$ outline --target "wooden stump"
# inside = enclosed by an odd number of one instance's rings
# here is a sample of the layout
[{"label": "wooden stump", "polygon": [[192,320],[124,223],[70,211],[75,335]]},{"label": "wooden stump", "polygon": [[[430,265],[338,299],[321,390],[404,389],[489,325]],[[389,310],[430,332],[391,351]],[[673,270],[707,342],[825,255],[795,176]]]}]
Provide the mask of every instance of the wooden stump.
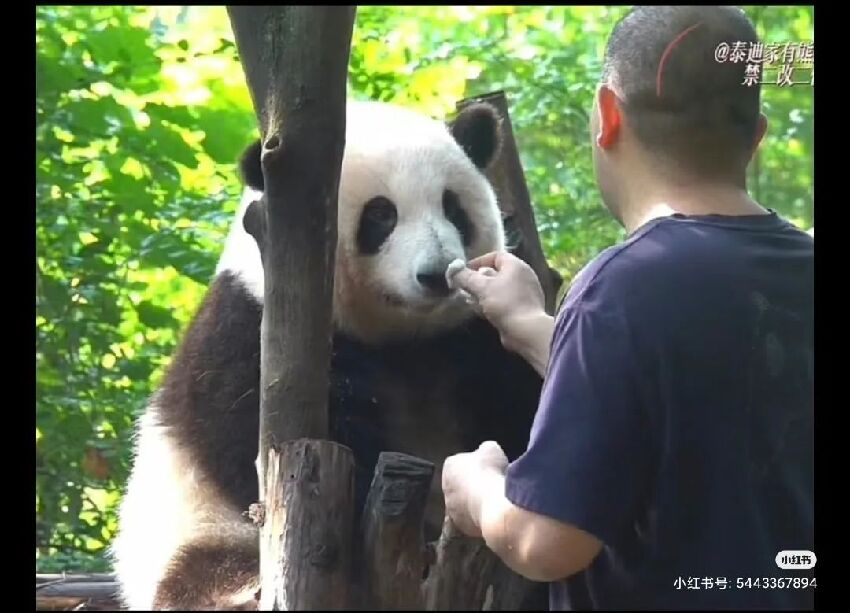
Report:
[{"label": "wooden stump", "polygon": [[347,447],[328,441],[300,439],[269,450],[266,481],[268,488],[263,510],[260,555],[262,583],[260,605],[261,610],[341,610],[349,607],[349,584],[354,498],[354,457]]},{"label": "wooden stump", "polygon": [[482,539],[465,537],[447,517],[444,523],[443,530],[436,547],[436,558],[423,585],[424,606],[426,610],[518,610],[531,586],[530,582],[512,572],[486,545]]},{"label": "wooden stump", "polygon": [[364,509],[362,524],[363,570],[358,582],[363,586],[365,606],[377,610],[422,610],[420,589],[423,573],[427,566],[423,533],[423,517],[435,465],[427,461],[407,454],[385,452],[380,455]]},{"label": "wooden stump", "polygon": [[362,519],[363,556],[362,573],[358,578],[364,592],[363,608],[378,610],[517,610],[532,584],[508,569],[481,539],[468,538],[462,534],[447,519],[435,547],[424,544],[422,523],[434,467],[431,463],[419,458],[399,453],[382,453],[378,461]]}]

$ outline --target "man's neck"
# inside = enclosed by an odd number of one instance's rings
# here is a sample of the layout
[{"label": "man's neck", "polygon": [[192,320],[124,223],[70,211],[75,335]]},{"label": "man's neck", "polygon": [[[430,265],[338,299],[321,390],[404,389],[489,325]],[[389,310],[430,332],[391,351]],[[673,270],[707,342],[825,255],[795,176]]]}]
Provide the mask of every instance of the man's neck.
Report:
[{"label": "man's neck", "polygon": [[678,214],[692,216],[711,215],[742,216],[768,214],[767,210],[750,198],[745,189],[731,185],[674,186],[665,185],[647,186],[632,193],[641,194],[623,207],[621,218],[626,230],[630,234],[653,219]]}]

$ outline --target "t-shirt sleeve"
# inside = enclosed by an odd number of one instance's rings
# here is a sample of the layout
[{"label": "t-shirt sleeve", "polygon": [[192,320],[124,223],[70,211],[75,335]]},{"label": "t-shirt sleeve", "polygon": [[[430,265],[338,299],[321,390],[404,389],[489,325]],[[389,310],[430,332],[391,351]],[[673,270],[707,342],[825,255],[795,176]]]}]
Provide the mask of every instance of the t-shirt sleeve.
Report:
[{"label": "t-shirt sleeve", "polygon": [[603,291],[565,306],[559,317],[553,338],[549,366],[527,451],[507,468],[506,496],[515,505],[572,525],[592,534],[605,543],[615,542],[621,530],[631,525],[648,472],[650,450],[647,423],[643,415],[637,384],[636,362],[628,323],[618,296]]}]

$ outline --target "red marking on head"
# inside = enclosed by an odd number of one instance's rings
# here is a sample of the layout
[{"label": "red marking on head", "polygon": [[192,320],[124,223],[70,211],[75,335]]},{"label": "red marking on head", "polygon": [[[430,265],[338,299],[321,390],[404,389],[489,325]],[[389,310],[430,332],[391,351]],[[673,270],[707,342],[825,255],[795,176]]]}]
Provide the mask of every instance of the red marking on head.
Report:
[{"label": "red marking on head", "polygon": [[698,23],[686,29],[670,42],[662,54],[658,68],[656,80],[656,94],[660,99],[662,92],[662,85],[664,65],[673,49],[691,32],[702,24]]}]

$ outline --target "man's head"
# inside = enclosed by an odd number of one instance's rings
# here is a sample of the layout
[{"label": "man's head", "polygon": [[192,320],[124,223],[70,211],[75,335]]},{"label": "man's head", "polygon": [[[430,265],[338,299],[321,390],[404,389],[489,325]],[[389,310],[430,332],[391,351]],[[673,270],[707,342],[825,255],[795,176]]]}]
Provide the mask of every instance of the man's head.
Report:
[{"label": "man's head", "polygon": [[[641,6],[630,11],[615,27],[608,42],[603,79],[594,102],[591,127],[597,176],[605,203],[620,220],[623,196],[639,174],[647,175],[688,184],[705,183],[744,185],[746,168],[766,128],[765,117],[761,115],[759,77],[752,86],[746,84],[749,44],[758,40],[752,24],[742,11],[733,7],[691,6]],[[733,63],[731,55],[718,59],[715,52],[724,43],[733,51],[741,47],[744,58]]]}]

